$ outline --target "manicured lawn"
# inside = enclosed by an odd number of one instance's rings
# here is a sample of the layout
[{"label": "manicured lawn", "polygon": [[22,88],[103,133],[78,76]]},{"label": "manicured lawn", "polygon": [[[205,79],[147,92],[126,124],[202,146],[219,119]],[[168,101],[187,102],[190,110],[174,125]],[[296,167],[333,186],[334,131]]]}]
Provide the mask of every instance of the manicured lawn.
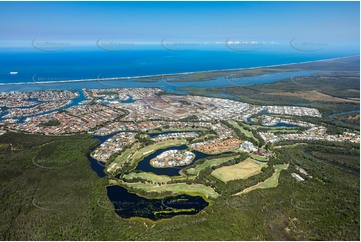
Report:
[{"label": "manicured lawn", "polygon": [[148,172],[136,173],[132,172],[134,173],[125,174],[123,178],[129,180],[135,178],[139,178],[154,183],[166,183],[172,180],[171,179],[169,176],[163,175],[158,175]]},{"label": "manicured lawn", "polygon": [[232,156],[230,157],[225,157],[213,159],[207,160],[203,162],[204,163],[198,165],[193,168],[189,168],[187,171],[188,174],[195,175],[199,173],[201,171],[209,167],[212,167],[217,166],[224,163],[228,162],[228,161],[233,159],[237,157],[238,156]]},{"label": "manicured lawn", "polygon": [[251,158],[246,159],[246,160],[234,165],[230,166],[226,166],[219,168],[215,170],[211,173],[212,175],[220,180],[225,183],[232,180],[245,179],[260,173],[262,168],[268,166],[266,165],[268,164],[259,162]]},{"label": "manicured lawn", "polygon": [[130,188],[136,189],[140,189],[146,192],[155,192],[161,194],[159,193],[166,192],[171,192],[174,194],[184,194],[197,195],[195,194],[203,195],[207,198],[216,198],[220,195],[212,189],[214,188],[199,184],[194,184],[190,185],[185,183],[167,184],[163,185],[145,184],[141,183],[121,183],[123,184]]},{"label": "manicured lawn", "polygon": [[233,128],[237,129],[247,136],[248,137],[254,139],[256,139],[250,131],[246,130],[242,127],[236,122],[232,120],[228,121],[228,123],[232,125]]},{"label": "manicured lawn", "polygon": [[287,169],[288,165],[286,164],[282,164],[278,165],[275,165],[275,171],[272,176],[264,181],[257,184],[253,186],[249,187],[238,193],[234,194],[235,195],[241,195],[257,189],[263,189],[277,187],[280,174],[283,169]]},{"label": "manicured lawn", "polygon": [[250,155],[253,159],[266,162],[267,160],[268,162],[268,158],[264,156],[262,156],[255,154],[250,154]]}]

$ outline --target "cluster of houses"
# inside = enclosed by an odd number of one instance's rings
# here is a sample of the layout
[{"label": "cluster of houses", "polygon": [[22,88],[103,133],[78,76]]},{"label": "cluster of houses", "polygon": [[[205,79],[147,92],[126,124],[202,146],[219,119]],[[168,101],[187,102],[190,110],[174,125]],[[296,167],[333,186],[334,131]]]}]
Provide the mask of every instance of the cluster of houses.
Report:
[{"label": "cluster of houses", "polygon": [[326,133],[326,128],[322,126],[316,126],[299,133],[277,134],[270,132],[259,132],[260,135],[266,142],[275,143],[279,141],[286,140],[319,140],[332,141],[345,142],[360,143],[360,135],[358,134],[346,132],[342,133],[344,134],[331,135]]},{"label": "cluster of houses", "polygon": [[195,156],[192,152],[188,151],[180,150],[169,150],[163,152],[159,155],[154,158],[150,161],[151,165],[158,168],[172,167],[177,166],[183,166],[187,165],[191,163],[195,157]]},{"label": "cluster of houses", "polygon": [[[92,101],[60,111],[49,112],[67,106],[73,98],[78,97],[79,93],[75,91],[55,91],[21,92],[0,93],[0,104],[4,105],[1,110],[2,118],[0,128],[6,124],[6,129],[41,134],[64,134],[86,132],[97,135],[105,135],[121,131],[148,131],[156,129],[167,129],[187,127],[194,129],[199,128],[204,128],[217,134],[217,139],[194,144],[198,148],[212,152],[225,150],[240,145],[240,140],[236,141],[234,131],[218,121],[223,120],[244,120],[255,114],[262,112],[277,114],[302,116],[321,117],[320,112],[314,108],[290,106],[259,106],[231,100],[218,98],[195,96],[159,96],[161,88],[112,88],[110,89],[83,89],[84,95]],[[267,142],[273,143],[282,140],[314,140],[345,141],[359,143],[360,135],[352,133],[345,133],[337,135],[326,135],[326,128],[302,121],[296,121],[265,115],[261,116],[262,124],[266,126],[281,122],[309,128],[301,133],[294,133],[280,134],[269,132],[260,132],[261,137]],[[196,133],[161,135],[154,140],[164,140],[170,138],[179,138],[196,137]],[[191,121],[179,121],[179,118],[195,113],[196,108],[196,119]],[[240,149],[247,151],[253,149],[250,144],[244,143]],[[123,103],[129,96],[138,101]],[[167,113],[159,107],[168,106]],[[24,122],[17,121],[26,118]],[[43,125],[50,123],[55,125]]]},{"label": "cluster of houses", "polygon": [[[43,115],[31,117],[26,119],[24,123],[15,124],[9,125],[10,129],[23,131],[31,133],[48,134],[54,134],[58,135],[62,134],[75,133],[85,132],[95,128],[107,122],[110,122],[124,114],[121,110],[113,109],[103,105],[97,104],[92,105],[87,105],[75,106],[70,108],[63,112],[55,112]],[[44,124],[54,120],[60,121],[58,125],[50,126],[44,126]]]},{"label": "cluster of houses", "polygon": [[110,88],[108,89],[83,89],[83,92],[86,97],[90,99],[102,98],[109,99],[127,100],[130,96],[135,100],[139,100],[148,97],[154,96],[159,93],[163,90],[159,88]]},{"label": "cluster of houses", "polygon": [[6,112],[8,113],[3,116],[3,118],[17,118],[25,116],[29,116],[38,114],[58,109],[64,107],[68,105],[73,101],[70,100],[64,100],[62,101],[46,102],[33,106],[29,107],[15,108],[10,109]]},{"label": "cluster of houses", "polygon": [[287,124],[294,125],[302,127],[315,127],[315,125],[311,123],[303,121],[298,121],[286,119],[283,118],[270,116],[266,115],[263,115],[258,118],[261,120],[261,124],[264,126],[273,126],[279,124],[277,123],[282,123]]},{"label": "cluster of houses", "polygon": [[157,141],[161,141],[171,139],[179,139],[194,138],[200,136],[195,132],[176,132],[172,133],[160,134],[153,138],[152,139],[152,140]]},{"label": "cluster of houses", "polygon": [[91,156],[95,159],[100,161],[105,162],[114,154],[123,150],[127,145],[131,145],[135,141],[134,137],[136,133],[126,132],[119,132],[121,133],[115,135],[107,140],[94,150],[91,154]]},{"label": "cluster of houses", "polygon": [[311,108],[294,106],[263,106],[262,109],[268,113],[279,114],[287,115],[300,116],[301,116],[322,117],[321,113],[316,109],[315,108]]}]

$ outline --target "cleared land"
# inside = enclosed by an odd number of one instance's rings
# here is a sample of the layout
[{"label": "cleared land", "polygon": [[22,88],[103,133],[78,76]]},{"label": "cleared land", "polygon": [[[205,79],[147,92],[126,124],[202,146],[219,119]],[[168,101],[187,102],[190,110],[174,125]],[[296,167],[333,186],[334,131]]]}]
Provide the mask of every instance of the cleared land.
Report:
[{"label": "cleared land", "polygon": [[234,151],[232,152],[237,152],[241,143],[242,142],[238,139],[234,138],[229,138],[231,139],[223,140],[218,140],[214,143],[210,143],[198,145],[193,148],[193,149],[201,152],[207,154],[220,154],[225,152],[229,152]]},{"label": "cleared land", "polygon": [[163,175],[157,175],[149,172],[135,173],[133,173],[135,172],[124,175],[123,177],[125,180],[140,179],[148,181],[154,183],[166,183],[172,180],[171,179],[169,176]]},{"label": "cleared land", "polygon": [[259,162],[251,158],[246,159],[246,160],[239,163],[235,165],[222,167],[215,170],[210,174],[225,183],[232,180],[245,179],[260,173],[262,168],[268,166],[266,165],[268,164]]},{"label": "cleared land", "polygon": [[187,169],[187,173],[192,175],[196,175],[197,174],[201,171],[209,167],[212,167],[217,166],[224,163],[228,162],[228,161],[233,159],[237,157],[238,156],[233,156],[229,157],[217,158],[215,159],[205,160],[203,163],[196,166],[192,168]]},{"label": "cleared land", "polygon": [[298,92],[271,92],[267,93],[267,92],[262,93],[262,94],[271,95],[280,95],[294,97],[299,97],[303,99],[305,99],[309,101],[314,101],[333,102],[352,102],[359,103],[359,100],[353,99],[340,98],[329,95],[314,90],[310,91]]},{"label": "cleared land", "polygon": [[277,187],[278,185],[278,181],[280,174],[283,169],[287,169],[288,165],[289,164],[282,164],[278,165],[275,165],[275,171],[272,176],[264,181],[257,184],[253,186],[247,188],[242,191],[235,194],[234,195],[234,196],[239,195],[241,195],[257,189],[263,189]]},{"label": "cleared land", "polygon": [[194,184],[190,185],[185,183],[170,184],[160,185],[149,184],[137,183],[122,183],[119,185],[124,185],[129,188],[142,190],[146,192],[153,192],[161,194],[163,192],[171,192],[174,194],[184,194],[197,195],[195,194],[203,195],[207,198],[216,198],[220,195],[212,189],[214,188],[199,184]]}]

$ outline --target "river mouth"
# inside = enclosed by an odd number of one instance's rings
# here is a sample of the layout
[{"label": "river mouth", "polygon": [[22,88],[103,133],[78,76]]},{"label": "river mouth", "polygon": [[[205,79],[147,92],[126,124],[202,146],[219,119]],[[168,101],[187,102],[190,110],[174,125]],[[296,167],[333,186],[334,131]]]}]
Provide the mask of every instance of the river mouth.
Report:
[{"label": "river mouth", "polygon": [[136,217],[147,218],[153,220],[165,219],[180,215],[194,215],[209,205],[201,196],[192,196],[185,194],[174,196],[170,196],[160,199],[150,199],[144,198],[132,193],[129,193],[124,187],[116,186],[107,186],[107,194],[114,207],[116,214],[123,218],[129,218]]}]

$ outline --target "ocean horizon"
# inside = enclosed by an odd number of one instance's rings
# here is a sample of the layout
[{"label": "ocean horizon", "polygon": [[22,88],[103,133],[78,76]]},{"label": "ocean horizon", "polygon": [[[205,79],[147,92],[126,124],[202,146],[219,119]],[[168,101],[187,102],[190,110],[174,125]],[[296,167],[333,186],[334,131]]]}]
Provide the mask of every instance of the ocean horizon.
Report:
[{"label": "ocean horizon", "polygon": [[106,50],[98,48],[86,49],[75,48],[58,51],[41,50],[28,48],[26,49],[0,50],[0,84],[30,82],[57,82],[67,80],[97,79],[101,78],[150,76],[155,75],[213,71],[218,70],[240,69],[282,65],[360,55],[358,50],[352,48],[346,49],[307,50],[303,51],[284,47],[282,48],[245,50],[241,49],[236,50],[228,48],[224,49],[176,49],[172,50],[164,48],[134,49],[126,50]]}]

